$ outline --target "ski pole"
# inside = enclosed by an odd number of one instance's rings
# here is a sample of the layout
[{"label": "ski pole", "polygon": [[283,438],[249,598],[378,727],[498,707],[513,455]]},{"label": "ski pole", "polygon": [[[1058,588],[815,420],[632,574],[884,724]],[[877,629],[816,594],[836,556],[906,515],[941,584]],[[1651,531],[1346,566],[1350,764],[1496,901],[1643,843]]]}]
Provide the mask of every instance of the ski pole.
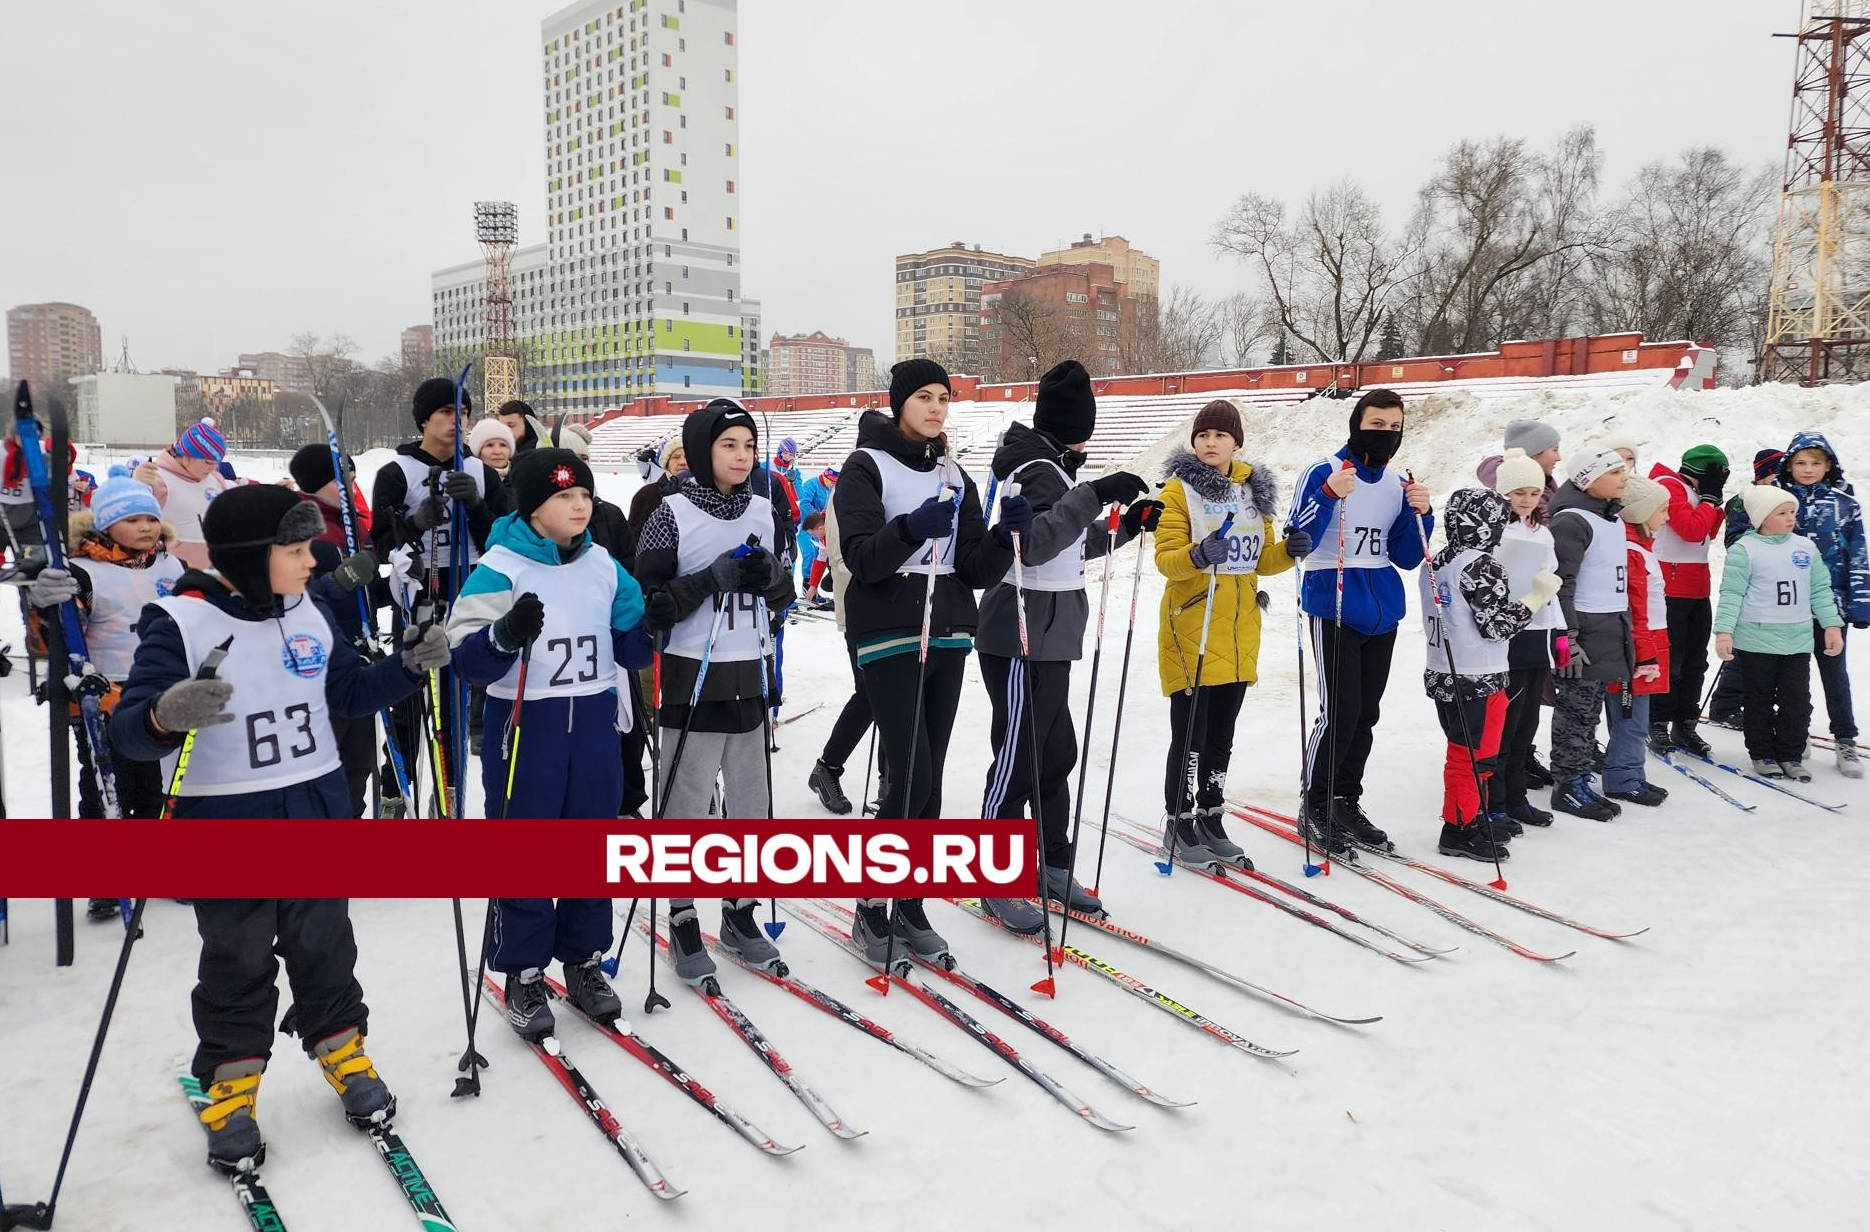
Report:
[{"label": "ski pole", "polygon": [[[1030,761],[1030,787],[1028,795],[1033,819],[1035,870],[1041,904],[1044,955],[1046,963],[1046,976],[1031,986],[1033,991],[1055,998],[1056,988],[1053,946],[1049,909],[1050,893],[1045,879],[1043,822],[1039,805],[1042,768],[1033,705],[1032,666],[1023,577],[1023,546],[1021,532],[1011,531],[1017,622],[1021,653],[1019,667],[1023,697],[1023,724],[1027,732]],[[1018,496],[1021,485],[1013,481],[1007,488],[1008,496]],[[1017,741],[1018,725],[1008,735],[1009,741]],[[1068,885],[1064,905],[1069,907],[1069,889]]]},{"label": "ski pole", "polygon": [[615,952],[600,963],[601,968],[607,977],[614,978],[617,974],[620,967],[621,954],[628,937],[641,900],[637,898],[633,898],[624,926],[620,931]]},{"label": "ski pole", "polygon": [[533,639],[528,639],[522,647],[515,689],[516,695],[510,712],[503,752],[507,762],[501,818],[508,819],[515,780],[522,725],[521,721]]},{"label": "ski pole", "polygon": [[[475,992],[471,999],[466,984],[461,985],[467,1043],[466,1049],[458,1064],[458,1069],[468,1076],[457,1078],[451,1097],[480,1094],[479,1070],[489,1067],[489,1062],[476,1050],[475,1041],[477,1024],[490,938],[494,900],[488,899],[486,905],[479,962],[474,979]],[[455,897],[452,901],[459,971],[466,977],[466,944],[461,899]]]},{"label": "ski pole", "polygon": [[1143,563],[1148,554],[1149,529],[1146,524],[1139,538],[1139,547],[1130,608],[1130,614],[1119,678],[1119,689],[1106,786],[1101,817],[1097,864],[1092,891],[1095,895],[1100,884],[1113,797],[1119,742],[1124,714],[1128,675],[1135,630]]},{"label": "ski pole", "polygon": [[[1113,503],[1108,512],[1106,549],[1103,557],[1104,571],[1101,586],[1082,747],[1079,762],[1073,820],[1068,846],[1067,873],[1063,910],[1055,952],[1050,956],[1053,967],[1063,964],[1064,946],[1070,920],[1070,886],[1075,870],[1084,806],[1084,798],[1106,613],[1112,564],[1121,514],[1118,506]],[[1034,783],[1035,806],[1038,799],[1038,786]]]},{"label": "ski pole", "polygon": [[[1452,682],[1451,686],[1452,700],[1464,743],[1469,750],[1469,761],[1477,795],[1477,814],[1474,821],[1478,821],[1492,851],[1497,878],[1488,884],[1501,892],[1507,889],[1500,860],[1501,847],[1495,840],[1490,816],[1486,807],[1487,790],[1478,765],[1481,755],[1481,745],[1474,738],[1466,709],[1459,696],[1459,676],[1452,645],[1452,632],[1439,586],[1423,515],[1417,511],[1413,516],[1423,550],[1423,566],[1427,572],[1430,591]],[[1462,824],[1458,805],[1455,810],[1457,826]],[[1409,472],[1409,482],[1414,483],[1414,475]]]},{"label": "ski pole", "polygon": [[[661,793],[654,815],[658,820],[664,816],[673,791],[696,708],[699,703],[724,615],[731,601],[731,596],[716,596],[716,604],[710,629],[689,701],[687,718],[678,735]],[[735,552],[741,555],[746,549],[744,545]],[[654,965],[651,961],[652,981]]]},{"label": "ski pole", "polygon": [[[914,781],[913,776],[926,687],[933,596],[941,539],[930,540],[918,650],[918,680],[910,728],[904,781],[901,786],[903,811],[907,813]],[[883,973],[865,982],[882,995],[887,996],[890,988],[889,974],[895,963],[895,946],[900,898],[892,901],[886,945],[886,958]],[[959,485],[954,490],[950,540],[957,529],[959,506],[966,487]],[[945,478],[938,481],[937,497],[945,496],[949,490]],[[882,819],[883,808],[881,782],[879,788],[878,817]]]},{"label": "ski pole", "polygon": [[[1189,714],[1185,724],[1180,763],[1196,782],[1183,784],[1188,790],[1188,800],[1192,814],[1198,791],[1198,775],[1193,774],[1191,763],[1194,759],[1192,744],[1200,700],[1199,695],[1200,679],[1204,669],[1214,598],[1218,581],[1218,565],[1210,567],[1195,669],[1187,691],[1190,703]],[[1180,809],[1170,818],[1164,859],[1155,863],[1156,870],[1163,876],[1172,875],[1179,830],[1176,821]],[[1217,531],[1224,539],[1230,532],[1234,517],[1230,511]],[[1177,804],[1181,804],[1182,796],[1178,791]]]},{"label": "ski pole", "polygon": [[[459,673],[451,670],[448,674],[449,718],[452,726],[448,733],[449,770],[454,780],[454,816],[465,815],[462,796],[468,748],[466,683]],[[452,615],[467,573],[469,544],[466,506],[460,501],[450,500],[450,521],[448,600],[447,614]],[[452,468],[455,473],[465,472],[465,438],[462,432],[466,381],[474,363],[470,359],[463,367],[455,383],[453,410],[453,445]]]},{"label": "ski pole", "polygon": [[[648,989],[644,1005],[644,1012],[646,1016],[653,1013],[656,1008],[669,1008],[671,1003],[656,989],[656,961],[655,957],[658,946],[657,936],[658,924],[657,900],[652,897],[647,922],[649,930]],[[622,947],[619,943],[619,956]]]},{"label": "ski pole", "polygon": [[76,1100],[50,1197],[44,1202],[31,1205],[0,1208],[0,1223],[7,1227],[50,1229],[53,1225],[57,1203],[124,979],[132,948],[141,935],[140,920],[148,899],[138,899],[132,913],[130,928],[126,930]]},{"label": "ski pole", "polygon": [[[184,738],[171,779],[166,800],[160,815],[163,820],[172,817],[178,801],[179,791],[188,768],[196,738],[197,729],[190,728]],[[202,680],[217,678],[219,667],[230,651],[233,638],[231,634],[207,653],[194,678]]]},{"label": "ski pole", "polygon": [[[761,595],[756,597],[756,617],[761,644],[761,657],[762,741],[765,777],[766,801],[766,817],[769,822],[774,819],[772,757],[772,709],[768,706],[769,695],[766,656],[773,643],[769,636],[769,613],[765,598]],[[769,899],[771,919],[762,926],[770,939],[777,940],[784,930],[785,922],[779,920],[777,914],[777,899]]]}]

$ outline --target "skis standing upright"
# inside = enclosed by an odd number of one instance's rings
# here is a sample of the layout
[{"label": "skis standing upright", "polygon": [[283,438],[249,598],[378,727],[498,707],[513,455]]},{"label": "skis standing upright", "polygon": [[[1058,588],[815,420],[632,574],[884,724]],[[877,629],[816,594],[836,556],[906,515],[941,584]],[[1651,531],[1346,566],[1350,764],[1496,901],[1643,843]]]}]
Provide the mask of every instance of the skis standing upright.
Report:
[{"label": "skis standing upright", "polygon": [[[449,715],[452,726],[449,736],[449,756],[454,787],[455,804],[453,816],[465,816],[466,767],[468,752],[468,687],[458,672],[450,671],[448,693]],[[446,615],[451,615],[465,580],[468,562],[468,535],[467,508],[459,501],[450,501],[449,513],[449,577]],[[453,412],[454,426],[452,468],[457,474],[465,470],[464,402],[466,381],[473,367],[471,359],[463,367],[455,382]]]}]

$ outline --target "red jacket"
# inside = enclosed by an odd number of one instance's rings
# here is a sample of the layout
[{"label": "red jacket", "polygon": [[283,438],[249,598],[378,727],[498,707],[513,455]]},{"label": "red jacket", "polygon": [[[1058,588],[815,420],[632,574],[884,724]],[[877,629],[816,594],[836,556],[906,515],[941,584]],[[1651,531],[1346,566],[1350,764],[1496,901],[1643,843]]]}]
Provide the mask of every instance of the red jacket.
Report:
[{"label": "red jacket", "polygon": [[[1626,538],[1630,545],[1627,551],[1627,589],[1634,636],[1634,661],[1638,667],[1654,664],[1660,669],[1656,680],[1637,681],[1633,691],[1636,696],[1669,693],[1669,647],[1667,627],[1649,628],[1650,614],[1655,607],[1650,590],[1647,557],[1654,545],[1643,538],[1640,527],[1625,522]],[[1612,692],[1621,692],[1621,681],[1610,681],[1607,688]],[[1667,568],[1663,565],[1665,580]]]},{"label": "red jacket", "polygon": [[1720,502],[1705,501],[1696,506],[1691,499],[1687,482],[1676,471],[1661,463],[1653,465],[1649,477],[1663,486],[1669,493],[1669,515],[1665,532],[1671,532],[1688,545],[1698,545],[1704,550],[1704,559],[1697,562],[1660,561],[1668,597],[1704,599],[1711,598],[1711,572],[1705,558],[1705,547],[1723,533],[1725,516]]}]

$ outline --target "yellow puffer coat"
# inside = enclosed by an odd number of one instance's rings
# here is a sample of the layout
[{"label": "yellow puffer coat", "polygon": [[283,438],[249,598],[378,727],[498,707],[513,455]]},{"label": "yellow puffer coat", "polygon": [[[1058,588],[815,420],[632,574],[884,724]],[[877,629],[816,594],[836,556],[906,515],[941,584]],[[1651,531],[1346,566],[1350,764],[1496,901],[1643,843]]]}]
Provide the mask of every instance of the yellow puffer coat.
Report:
[{"label": "yellow puffer coat", "polygon": [[1187,688],[1200,650],[1204,607],[1211,573],[1197,569],[1190,557],[1192,541],[1188,502],[1190,486],[1224,500],[1227,484],[1246,483],[1255,509],[1264,520],[1264,546],[1256,574],[1218,574],[1200,685],[1256,682],[1262,611],[1256,598],[1259,578],[1285,572],[1296,564],[1282,541],[1275,542],[1276,491],[1270,472],[1236,458],[1225,478],[1184,449],[1171,457],[1155,545],[1155,563],[1167,582],[1159,613],[1159,672],[1164,696]]}]

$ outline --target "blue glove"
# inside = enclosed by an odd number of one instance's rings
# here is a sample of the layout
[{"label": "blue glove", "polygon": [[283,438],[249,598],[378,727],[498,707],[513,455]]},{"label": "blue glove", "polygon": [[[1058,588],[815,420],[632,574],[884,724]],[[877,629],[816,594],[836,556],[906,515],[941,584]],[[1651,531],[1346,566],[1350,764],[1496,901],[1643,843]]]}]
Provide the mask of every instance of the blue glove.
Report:
[{"label": "blue glove", "polygon": [[1190,551],[1191,559],[1197,568],[1205,570],[1219,565],[1229,558],[1228,540],[1217,530],[1192,547]]},{"label": "blue glove", "polygon": [[932,496],[910,514],[903,515],[905,535],[913,542],[920,543],[949,535],[954,521],[953,501],[951,497]]},{"label": "blue glove", "polygon": [[619,663],[627,670],[638,670],[652,666],[654,655],[654,641],[646,630],[640,625],[622,633],[617,639],[615,650]]},{"label": "blue glove", "polygon": [[1031,503],[1022,495],[1012,494],[1001,498],[999,519],[994,528],[996,538],[1002,547],[1011,548],[1012,536],[1017,533],[1022,535],[1029,531],[1033,520]]},{"label": "blue glove", "polygon": [[1311,536],[1303,530],[1293,530],[1288,532],[1284,545],[1289,555],[1295,560],[1304,558],[1313,550],[1314,544]]}]

